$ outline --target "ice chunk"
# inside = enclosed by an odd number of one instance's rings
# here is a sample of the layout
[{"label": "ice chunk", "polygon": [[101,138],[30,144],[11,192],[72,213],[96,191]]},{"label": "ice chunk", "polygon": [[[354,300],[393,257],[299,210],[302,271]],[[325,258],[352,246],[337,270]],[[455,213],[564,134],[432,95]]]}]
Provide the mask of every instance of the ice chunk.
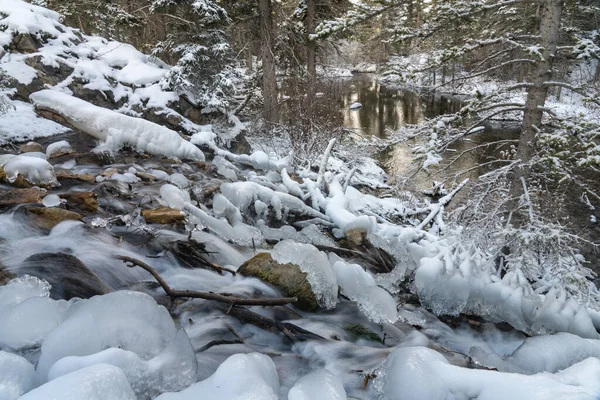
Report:
[{"label": "ice chunk", "polygon": [[160,191],[160,195],[163,200],[167,203],[169,207],[179,210],[183,210],[186,203],[190,201],[190,197],[188,192],[177,187],[171,184],[166,184],[161,186]]},{"label": "ice chunk", "polygon": [[359,265],[355,264],[348,264],[343,261],[339,260],[334,263],[333,268],[335,272],[338,285],[341,287],[342,294],[354,301],[358,304],[360,310],[372,321],[377,323],[386,322],[394,323],[398,318],[396,307],[396,302],[390,294],[376,285],[374,278]]},{"label": "ice chunk", "polygon": [[523,375],[486,370],[468,369],[452,365],[440,354],[428,348],[422,347],[405,347],[394,350],[388,357],[381,372],[381,376],[376,383],[381,389],[383,400],[461,399],[496,400],[538,400],[595,399],[600,393],[600,359],[590,358],[556,374]]},{"label": "ice chunk", "polygon": [[34,367],[24,358],[15,354],[0,351],[0,399],[5,400],[15,400],[34,387]]},{"label": "ice chunk", "polygon": [[190,183],[188,179],[183,175],[179,173],[174,173],[169,176],[168,181],[172,184],[182,189],[184,189],[190,186]]},{"label": "ice chunk", "polygon": [[325,255],[312,245],[308,244],[297,243],[291,240],[283,240],[274,246],[272,255],[275,260],[283,264],[290,263],[298,265],[301,271],[307,273],[307,279],[311,287],[320,306],[329,309],[334,308],[337,302],[337,298],[338,286],[335,273]]},{"label": "ice chunk", "polygon": [[324,369],[318,369],[298,379],[288,393],[288,400],[347,400],[346,393],[342,384],[332,373]]},{"label": "ice chunk", "polygon": [[70,311],[68,318],[49,334],[42,344],[41,353],[36,372],[40,383],[46,381],[50,367],[61,358],[69,356],[84,356],[94,354],[111,347],[119,348],[133,352],[145,360],[155,357],[172,341],[176,333],[174,323],[167,310],[158,304],[149,296],[140,292],[120,291],[100,296],[96,296],[84,302],[77,302]]},{"label": "ice chunk", "polygon": [[24,400],[116,400],[136,400],[136,397],[130,386],[124,373],[120,368],[111,365],[103,364],[98,364],[74,372],[63,376],[49,382],[29,392],[19,399]]},{"label": "ice chunk", "polygon": [[124,372],[131,387],[137,396],[142,398],[153,397],[163,392],[182,390],[196,381],[197,363],[194,351],[184,330],[180,330],[165,350],[156,357],[148,361],[143,360],[133,352],[117,348],[110,348],[95,354],[80,357],[74,356],[65,357],[57,361],[50,369],[48,375],[49,381],[83,368],[97,364],[109,364],[121,368]]},{"label": "ice chunk", "polygon": [[64,140],[62,141],[55,142],[49,145],[46,149],[46,156],[47,158],[51,158],[56,155],[61,154],[66,154],[74,152],[69,142]]},{"label": "ice chunk", "polygon": [[166,393],[160,396],[156,400],[233,400],[246,400],[250,399],[279,400],[279,378],[274,363],[268,356],[258,353],[250,354],[234,354],[222,363],[214,374],[207,379],[197,383],[178,393]]},{"label": "ice chunk", "polygon": [[46,207],[56,207],[60,205],[61,204],[61,200],[59,196],[54,194],[49,194],[51,195],[46,195],[42,200],[42,204]]},{"label": "ice chunk", "polygon": [[23,155],[18,155],[7,159],[3,166],[2,165],[7,178],[11,183],[15,181],[19,175],[20,175],[29,182],[36,185],[43,185],[58,186],[59,184],[55,176],[53,167],[44,159]]},{"label": "ice chunk", "polygon": [[117,112],[93,105],[85,101],[61,92],[50,90],[43,90],[32,94],[30,98],[36,107],[40,107],[54,111],[63,117],[73,126],[100,140],[105,141],[104,147],[110,150],[118,150],[127,145],[134,147],[138,151],[178,158],[204,161],[205,157],[199,148],[180,137],[178,133],[162,126],[146,120],[121,114]]},{"label": "ice chunk", "polygon": [[46,281],[27,275],[13,279],[7,285],[0,287],[0,307],[12,304],[17,304],[29,298],[36,297],[49,297],[51,286]]}]

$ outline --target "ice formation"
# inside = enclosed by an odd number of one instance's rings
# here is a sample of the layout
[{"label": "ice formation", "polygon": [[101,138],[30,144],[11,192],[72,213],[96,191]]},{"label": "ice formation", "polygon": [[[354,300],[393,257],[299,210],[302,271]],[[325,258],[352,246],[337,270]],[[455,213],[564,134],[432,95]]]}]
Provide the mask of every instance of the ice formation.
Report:
[{"label": "ice formation", "polygon": [[73,126],[103,142],[102,148],[115,151],[126,145],[134,147],[137,151],[177,158],[204,161],[204,155],[200,149],[191,143],[181,138],[178,133],[155,123],[142,119],[120,114],[114,111],[95,106],[85,101],[61,92],[50,90],[43,90],[32,94],[30,98],[36,107],[53,111],[61,115]]},{"label": "ice formation", "polygon": [[2,167],[7,178],[12,184],[20,175],[29,182],[35,185],[58,186],[59,184],[54,173],[54,170],[51,164],[50,164],[44,159],[25,153],[25,155],[18,155],[6,158],[0,162],[0,167]]},{"label": "ice formation", "polygon": [[178,393],[166,393],[160,396],[155,400],[195,400],[199,399],[214,400],[226,399],[231,400],[245,400],[249,399],[274,400],[279,400],[279,378],[273,361],[266,355],[258,353],[234,354],[222,363],[214,374],[207,379],[197,383]]},{"label": "ice formation", "polygon": [[34,366],[23,357],[0,350],[0,399],[5,400],[15,400],[34,387]]},{"label": "ice formation", "polygon": [[452,254],[448,248],[437,246],[438,254],[422,258],[415,275],[415,286],[422,302],[437,314],[457,315],[462,312],[480,315],[494,321],[505,321],[520,330],[536,334],[542,333],[563,332],[573,333],[586,338],[600,338],[590,314],[585,306],[578,303],[574,298],[567,296],[564,290],[552,289],[545,295],[537,294],[520,270],[509,271],[500,279],[493,271],[493,265],[478,255],[467,252]]},{"label": "ice formation", "polygon": [[288,393],[287,400],[346,400],[347,398],[343,385],[332,373],[324,369],[317,369],[297,380]]},{"label": "ice formation", "polygon": [[130,386],[124,373],[120,368],[111,365],[103,364],[97,364],[76,371],[53,380],[27,393],[19,398],[22,400],[57,400],[61,399],[78,400],[136,400],[136,397]]},{"label": "ice formation", "polygon": [[[176,328],[167,310],[159,305],[148,295],[137,292],[120,291],[94,297],[86,301],[77,302],[70,311],[68,318],[49,334],[42,344],[41,353],[36,372],[39,382],[48,381],[50,368],[63,357],[74,356],[89,356],[110,348],[119,348],[134,353],[143,360],[149,360],[159,355],[175,338]],[[185,355],[181,355],[183,361]]]},{"label": "ice formation", "polygon": [[334,262],[333,266],[336,276],[338,285],[341,287],[342,294],[357,303],[361,311],[371,320],[376,323],[387,322],[394,323],[397,319],[396,302],[392,296],[382,288],[378,287],[372,275],[364,270],[360,265],[354,264],[349,264],[341,260]]},{"label": "ice formation", "polygon": [[26,275],[9,282],[6,286],[0,287],[0,318],[3,322],[0,326],[0,344],[13,349],[25,349],[37,346],[48,336],[51,331],[57,327],[66,316],[71,303],[64,300],[54,300],[49,298],[50,286],[44,281]]},{"label": "ice formation", "polygon": [[555,374],[543,373],[532,375],[523,375],[476,369],[469,369],[451,365],[440,353],[425,347],[405,347],[394,350],[388,357],[381,373],[382,400],[460,399],[497,400],[513,399],[518,400],[565,400],[569,399],[586,400],[596,399],[600,394],[600,360],[596,358],[589,358]]},{"label": "ice formation", "polygon": [[46,149],[46,158],[50,158],[57,154],[62,153],[66,153],[73,152],[73,150],[69,142],[64,140],[62,141],[55,142],[49,145]]},{"label": "ice formation", "polygon": [[273,249],[272,255],[275,260],[283,264],[290,263],[298,265],[302,272],[307,273],[307,279],[311,286],[319,305],[327,309],[334,308],[337,302],[338,284],[336,280],[336,275],[325,255],[312,245],[299,243],[289,240],[283,240],[276,245]]},{"label": "ice formation", "polygon": [[46,207],[56,207],[60,205],[61,204],[61,200],[59,196],[55,194],[49,194],[51,195],[46,195],[42,200],[42,204]]}]

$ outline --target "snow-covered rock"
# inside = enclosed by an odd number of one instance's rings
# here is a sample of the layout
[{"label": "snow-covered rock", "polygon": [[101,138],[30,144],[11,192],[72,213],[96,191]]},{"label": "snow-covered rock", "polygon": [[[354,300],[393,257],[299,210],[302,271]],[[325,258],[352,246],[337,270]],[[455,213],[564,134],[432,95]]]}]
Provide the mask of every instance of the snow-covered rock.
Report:
[{"label": "snow-covered rock", "polygon": [[355,110],[362,108],[362,104],[359,102],[354,102],[356,103],[352,103],[349,107],[350,108],[348,109]]},{"label": "snow-covered rock", "polygon": [[160,396],[155,400],[219,400],[223,399],[234,400],[258,399],[263,400],[279,400],[279,378],[273,361],[266,355],[257,353],[237,354],[231,356],[221,364],[215,373],[207,379],[197,383],[178,393],[166,393]]},{"label": "snow-covered rock", "polygon": [[53,167],[45,160],[45,156],[41,158],[32,153],[26,153],[24,154],[5,158],[4,161],[0,161],[0,165],[3,169],[9,182],[15,182],[19,176],[20,176],[32,184],[36,185],[51,186],[58,186],[59,184],[56,178]]},{"label": "snow-covered rock", "polygon": [[55,142],[49,145],[46,149],[46,157],[49,158],[56,157],[62,155],[73,153],[73,149],[68,141],[61,141]]}]

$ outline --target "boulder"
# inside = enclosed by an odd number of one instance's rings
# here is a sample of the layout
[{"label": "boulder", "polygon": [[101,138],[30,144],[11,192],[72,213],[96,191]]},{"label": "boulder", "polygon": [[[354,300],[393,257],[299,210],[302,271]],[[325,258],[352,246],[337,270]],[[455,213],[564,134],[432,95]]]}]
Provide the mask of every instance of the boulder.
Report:
[{"label": "boulder", "polygon": [[68,210],[83,213],[94,213],[98,211],[98,197],[96,193],[92,192],[75,192],[71,193],[58,194],[60,198],[67,200],[66,207]]},{"label": "boulder", "polygon": [[345,234],[346,239],[352,244],[356,246],[361,246],[365,240],[366,237],[368,232],[365,230],[359,228],[355,228],[347,231]]},{"label": "boulder", "polygon": [[60,252],[58,253],[39,253],[31,256],[24,260],[18,271],[19,275],[27,274],[32,275],[45,280],[52,286],[51,293],[51,297],[55,299],[70,299],[74,297],[85,298],[89,298],[93,296],[109,293],[110,289],[104,285],[97,275],[92,272],[87,266],[76,257],[72,255]]},{"label": "boulder", "polygon": [[27,143],[20,146],[19,149],[20,153],[39,152],[44,152],[44,147],[40,144],[36,142],[31,141]]},{"label": "boulder", "polygon": [[81,220],[82,216],[81,214],[60,208],[50,208],[30,207],[26,209],[30,214],[35,224],[44,229],[51,229],[60,223],[67,220]]},{"label": "boulder", "polygon": [[20,204],[35,203],[41,203],[43,198],[46,196],[47,191],[43,189],[37,188],[31,188],[27,189],[16,189],[6,190],[0,191],[0,206],[12,206]]},{"label": "boulder", "polygon": [[142,210],[141,214],[144,219],[146,223],[155,224],[169,224],[184,221],[185,217],[179,210],[168,208],[159,208],[148,210]]},{"label": "boulder", "polygon": [[298,301],[294,305],[300,309],[306,311],[314,311],[319,308],[316,297],[312,290],[311,286],[306,277],[306,273],[302,272],[298,266],[290,263],[286,264],[281,264],[274,260],[269,253],[260,253],[240,266],[237,272],[243,275],[255,277],[259,278],[271,284],[281,290],[286,296],[293,297],[297,297]]}]

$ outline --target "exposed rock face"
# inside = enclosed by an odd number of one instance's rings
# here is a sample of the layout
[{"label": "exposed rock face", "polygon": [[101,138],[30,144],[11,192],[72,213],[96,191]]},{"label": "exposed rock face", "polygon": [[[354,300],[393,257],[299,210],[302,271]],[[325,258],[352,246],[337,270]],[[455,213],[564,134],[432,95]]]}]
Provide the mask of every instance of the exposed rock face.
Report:
[{"label": "exposed rock face", "polygon": [[169,224],[184,221],[185,217],[181,212],[181,211],[169,208],[158,208],[150,210],[143,210],[141,213],[142,216],[147,223],[156,224]]},{"label": "exposed rock face", "polygon": [[76,192],[72,193],[66,193],[58,195],[63,199],[67,200],[66,208],[69,210],[86,214],[93,213],[97,212],[98,208],[98,197],[96,193],[92,192]]},{"label": "exposed rock face", "polygon": [[27,258],[19,268],[18,271],[19,275],[27,274],[39,277],[49,282],[52,286],[51,297],[55,299],[70,299],[74,297],[87,298],[97,295],[109,293],[110,289],[104,285],[100,279],[84,264],[76,257],[72,255],[58,252],[60,253],[40,253]]},{"label": "exposed rock face", "polygon": [[306,277],[306,273],[302,272],[298,266],[290,263],[286,264],[281,264],[274,260],[269,253],[260,253],[242,265],[237,272],[247,276],[251,276],[259,278],[279,288],[286,296],[297,297],[298,301],[294,304],[300,309],[306,311],[314,311],[319,308],[316,298]]},{"label": "exposed rock face", "polygon": [[51,229],[60,223],[67,220],[78,220],[82,219],[82,215],[78,213],[58,208],[50,208],[30,207],[26,209],[31,215],[34,223],[45,229]]},{"label": "exposed rock face", "polygon": [[20,204],[35,203],[41,203],[44,196],[46,196],[46,190],[38,188],[32,188],[28,189],[15,189],[0,191],[0,206],[12,206]]}]

